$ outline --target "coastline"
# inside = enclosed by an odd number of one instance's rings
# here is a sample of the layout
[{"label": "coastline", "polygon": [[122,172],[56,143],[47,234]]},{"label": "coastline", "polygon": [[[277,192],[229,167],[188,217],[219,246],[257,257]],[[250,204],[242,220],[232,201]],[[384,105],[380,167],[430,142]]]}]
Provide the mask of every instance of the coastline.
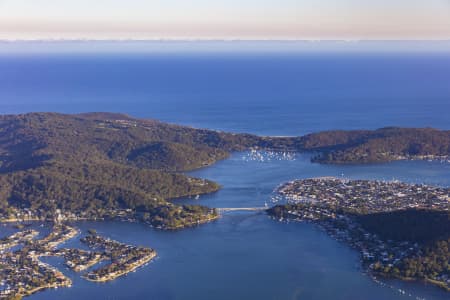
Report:
[{"label": "coastline", "polygon": [[[446,291],[446,292],[450,292],[450,288],[445,283],[445,282],[434,280],[427,278],[421,278],[397,276],[390,274],[386,274],[381,272],[377,272],[370,269],[369,265],[361,259],[361,264],[364,268],[365,273],[367,273],[372,279],[376,281],[378,280],[377,275],[379,278],[390,279],[397,279],[402,281],[411,282],[416,282],[425,284],[429,284],[442,289]],[[293,222],[314,224],[315,225],[322,230],[329,236],[335,240],[357,251],[361,258],[363,254],[359,248],[353,244],[347,242],[330,233],[329,228],[324,224],[309,220],[300,220],[296,219],[297,215],[292,215],[292,217],[289,217],[282,220],[275,218],[277,217],[271,216],[274,221],[285,222],[293,221]]]},{"label": "coastline", "polygon": [[[148,225],[153,228],[164,230],[177,230],[185,228],[195,227],[196,225],[200,225],[208,223],[217,220],[222,216],[218,214],[214,216],[209,216],[197,221],[194,221],[177,226],[157,226],[153,225],[149,222],[143,220],[139,220],[136,216],[131,217],[125,216],[126,217],[117,216],[109,218],[101,217],[88,218],[84,217],[70,217],[60,220],[60,222],[67,222],[90,221],[116,221],[137,222]],[[0,224],[16,223],[35,222],[53,222],[53,221],[36,217],[35,218],[23,219],[18,218],[0,219]]]},{"label": "coastline", "polygon": [[89,277],[89,273],[82,276],[85,279],[92,282],[98,282],[102,283],[114,280],[131,272],[144,265],[149,262],[157,256],[157,253],[154,251],[153,253],[148,255],[149,256],[144,257],[137,261],[129,265],[129,266],[130,267],[125,270],[121,271],[98,278],[91,278]]},{"label": "coastline", "polygon": [[369,274],[373,276],[374,276],[375,280],[377,278],[376,276],[387,279],[397,279],[402,281],[413,282],[420,282],[426,284],[430,284],[434,286],[438,287],[446,291],[446,292],[450,292],[450,287],[448,287],[445,283],[445,282],[435,280],[427,278],[423,278],[407,277],[396,275],[389,275],[379,272],[377,272],[369,270]]},{"label": "coastline", "polygon": [[275,206],[267,211],[273,218],[281,221],[288,220],[313,223],[321,228],[331,237],[357,250],[360,254],[362,264],[369,273],[387,278],[395,278],[400,280],[425,282],[450,291],[447,269],[442,267],[442,262],[448,261],[447,245],[450,240],[446,229],[449,223],[448,214],[450,189],[422,184],[409,184],[397,181],[355,180],[332,177],[316,177],[289,181],[279,186],[276,191],[287,200],[287,204]]}]

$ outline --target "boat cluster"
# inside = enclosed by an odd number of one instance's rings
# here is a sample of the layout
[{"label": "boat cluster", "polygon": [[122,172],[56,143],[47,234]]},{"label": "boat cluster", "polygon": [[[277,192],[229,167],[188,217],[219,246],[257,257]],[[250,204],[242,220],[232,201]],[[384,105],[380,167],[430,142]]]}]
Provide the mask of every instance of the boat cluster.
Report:
[{"label": "boat cluster", "polygon": [[281,161],[292,161],[296,160],[297,156],[297,152],[282,151],[260,150],[255,149],[251,149],[251,150],[245,153],[242,158],[245,161],[256,161],[260,162]]}]

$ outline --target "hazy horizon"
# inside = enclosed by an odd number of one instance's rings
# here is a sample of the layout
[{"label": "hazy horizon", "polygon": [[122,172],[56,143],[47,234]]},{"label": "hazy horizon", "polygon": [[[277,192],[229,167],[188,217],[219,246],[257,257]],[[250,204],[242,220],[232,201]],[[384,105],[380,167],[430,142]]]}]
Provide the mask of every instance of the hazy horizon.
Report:
[{"label": "hazy horizon", "polygon": [[0,54],[45,53],[150,53],[234,53],[359,53],[450,53],[450,40],[434,41],[346,41],[342,40],[326,41],[294,40],[62,40],[4,41],[0,40]]},{"label": "hazy horizon", "polygon": [[67,0],[0,0],[0,39],[14,40],[19,39],[188,39],[281,39],[362,40],[380,39],[399,40],[431,40],[450,39],[450,2],[446,0],[399,0],[395,1],[327,0],[308,1],[304,0],[215,1],[195,0],[191,1],[171,0],[157,0],[153,1],[135,0],[123,1],[115,0],[79,1]]}]

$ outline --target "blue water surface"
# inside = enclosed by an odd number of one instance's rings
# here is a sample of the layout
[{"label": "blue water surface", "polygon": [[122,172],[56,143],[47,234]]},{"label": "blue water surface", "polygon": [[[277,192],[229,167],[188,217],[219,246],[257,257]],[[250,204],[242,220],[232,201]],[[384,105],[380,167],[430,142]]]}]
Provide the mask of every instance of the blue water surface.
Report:
[{"label": "blue water surface", "polygon": [[449,129],[450,125],[450,54],[314,54],[310,53],[292,54],[193,54],[187,55],[139,54],[96,54],[58,54],[22,55],[4,54],[0,56],[0,113],[19,113],[33,111],[55,111],[68,113],[94,111],[111,111],[127,113],[137,117],[158,119],[181,124],[238,132],[249,132],[267,135],[297,135],[320,130],[336,129],[377,128],[386,126],[433,127]]},{"label": "blue water surface", "polygon": [[[444,54],[275,54],[215,54],[127,55],[97,53],[80,55],[58,54],[21,55],[3,54],[0,58],[0,113],[22,113],[34,111],[54,111],[68,113],[95,111],[123,112],[140,118],[151,118],[198,127],[266,135],[296,135],[331,129],[377,128],[386,126],[431,127],[450,129],[450,55]],[[121,222],[83,222],[75,224],[84,234],[88,228],[95,228],[99,233],[126,243],[149,246],[157,250],[159,258],[135,272],[109,283],[101,284],[84,281],[79,275],[65,268],[61,260],[49,259],[51,263],[60,267],[74,282],[73,287],[47,291],[33,295],[29,299],[307,299],[448,299],[448,294],[435,287],[418,283],[388,281],[383,284],[376,283],[361,270],[358,253],[333,239],[312,224],[277,222],[260,213],[226,213],[220,220],[198,227],[173,232],[156,230],[141,224]],[[235,153],[228,159],[209,167],[194,171],[190,175],[215,180],[224,187],[219,192],[196,199],[177,200],[181,203],[197,203],[217,207],[240,207],[261,206],[270,201],[274,187],[287,180],[319,176],[340,176],[355,178],[398,180],[450,187],[450,164],[424,161],[402,161],[385,164],[341,166],[311,164],[308,154],[299,154],[293,160],[249,161],[246,153]],[[2,235],[12,232],[10,226],[0,228]],[[64,246],[81,246],[77,238]]]}]

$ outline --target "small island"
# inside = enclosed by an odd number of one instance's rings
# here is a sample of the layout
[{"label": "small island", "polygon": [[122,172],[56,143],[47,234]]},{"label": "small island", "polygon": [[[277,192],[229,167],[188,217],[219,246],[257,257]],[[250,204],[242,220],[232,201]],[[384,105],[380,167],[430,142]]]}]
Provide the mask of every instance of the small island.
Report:
[{"label": "small island", "polygon": [[350,245],[360,251],[363,264],[371,274],[408,280],[422,280],[450,290],[450,254],[449,250],[450,240],[450,189],[417,184],[408,184],[395,181],[394,182],[344,179],[329,177],[291,181],[279,187],[278,192],[286,198],[289,203],[282,205],[278,205],[268,210],[270,215],[280,220],[310,221],[320,225],[333,237]]}]

